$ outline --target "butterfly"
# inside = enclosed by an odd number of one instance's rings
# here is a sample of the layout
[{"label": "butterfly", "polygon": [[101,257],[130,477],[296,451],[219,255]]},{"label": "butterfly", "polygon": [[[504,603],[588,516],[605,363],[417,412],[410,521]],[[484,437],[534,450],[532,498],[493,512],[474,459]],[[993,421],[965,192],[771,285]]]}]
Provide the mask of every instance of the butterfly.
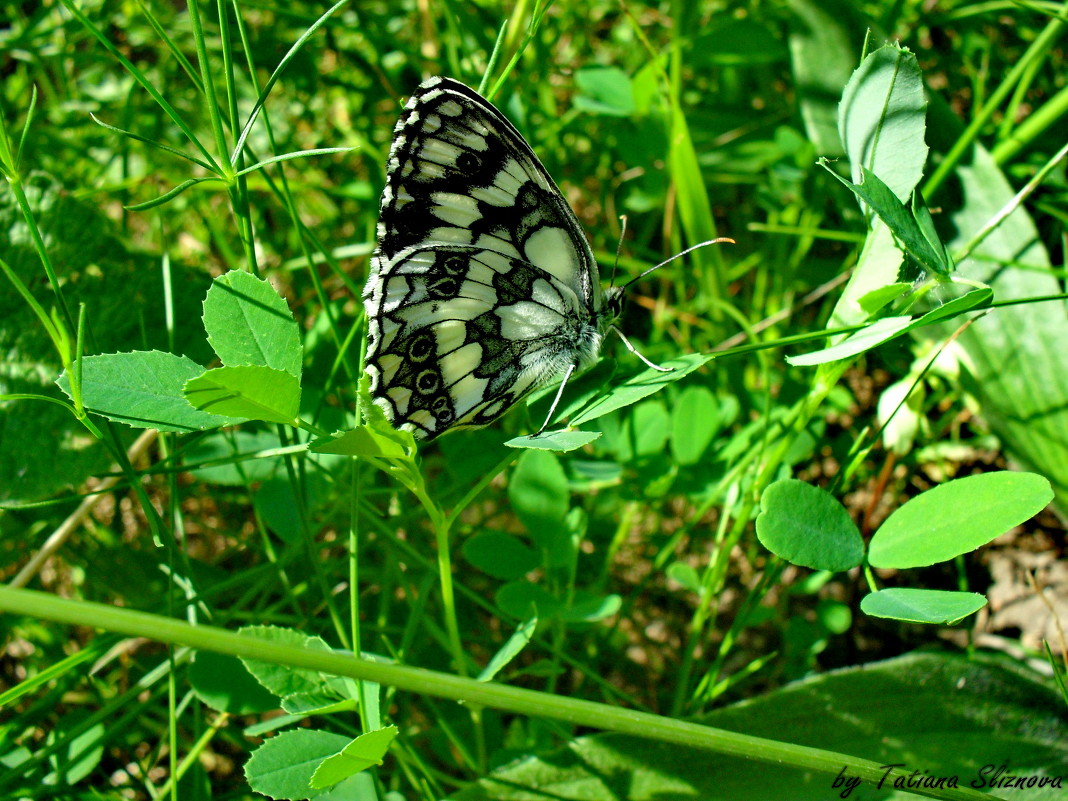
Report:
[{"label": "butterfly", "polygon": [[[417,439],[432,439],[449,430],[488,425],[535,388],[563,373],[561,385],[542,430],[548,424],[570,375],[595,363],[605,331],[620,314],[624,287],[601,290],[596,260],[572,210],[524,138],[502,113],[475,91],[449,78],[433,77],[421,84],[409,100],[395,128],[389,154],[377,228],[377,241],[363,297],[369,327],[365,365],[374,402],[397,428],[410,430]],[[664,371],[637,353],[621,333],[624,344],[651,368]],[[700,243],[676,255],[670,261],[708,243]]]},{"label": "butterfly", "polygon": [[396,126],[389,156],[377,230],[377,243],[363,297],[370,331],[365,363],[374,401],[397,428],[410,430],[417,439],[431,439],[448,430],[488,425],[531,391],[563,372],[566,378],[596,361],[607,322],[619,314],[619,289],[602,292],[595,258],[572,210],[528,144],[504,115],[475,91],[451,79],[436,76],[422,83],[410,98]]}]

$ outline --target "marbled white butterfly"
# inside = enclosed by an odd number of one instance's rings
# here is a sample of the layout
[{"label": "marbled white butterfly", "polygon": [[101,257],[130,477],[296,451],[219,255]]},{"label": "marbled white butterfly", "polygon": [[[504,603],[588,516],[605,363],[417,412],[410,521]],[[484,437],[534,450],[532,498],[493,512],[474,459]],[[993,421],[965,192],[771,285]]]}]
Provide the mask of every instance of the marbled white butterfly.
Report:
[{"label": "marbled white butterfly", "polygon": [[396,126],[388,161],[370,273],[363,295],[370,330],[365,364],[374,400],[396,427],[409,430],[419,439],[431,439],[450,429],[488,425],[534,388],[563,373],[565,378],[596,361],[604,331],[620,311],[621,289],[601,290],[595,258],[572,210],[521,134],[500,112],[476,92],[449,78],[433,77],[417,87]]}]

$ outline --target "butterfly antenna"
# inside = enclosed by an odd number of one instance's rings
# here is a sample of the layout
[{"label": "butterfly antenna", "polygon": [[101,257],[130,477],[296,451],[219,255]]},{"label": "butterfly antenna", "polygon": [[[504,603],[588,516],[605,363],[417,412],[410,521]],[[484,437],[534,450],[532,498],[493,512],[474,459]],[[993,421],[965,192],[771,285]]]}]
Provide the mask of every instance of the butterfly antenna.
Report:
[{"label": "butterfly antenna", "polygon": [[666,260],[646,270],[626,283],[622,289],[624,290],[632,284],[656,270],[700,248],[715,244],[726,243],[735,244],[735,240],[728,237],[720,237],[715,239],[702,242],[692,246],[672,256]]},{"label": "butterfly antenna", "polygon": [[627,215],[620,215],[621,225],[621,231],[618,243],[609,286],[611,288],[615,286],[615,278],[618,270],[618,266],[627,225]]},{"label": "butterfly antenna", "polygon": [[[735,244],[735,240],[727,237],[721,237],[715,239],[702,242],[690,247],[662,262],[646,270],[636,277],[629,281],[621,288],[620,293],[626,290],[630,285],[663,266],[699,248],[709,245],[723,243]],[[612,324],[611,328],[622,340],[627,349],[650,368],[662,372],[672,372],[674,368],[666,367],[653,363],[638,351],[634,347],[618,327]]]}]

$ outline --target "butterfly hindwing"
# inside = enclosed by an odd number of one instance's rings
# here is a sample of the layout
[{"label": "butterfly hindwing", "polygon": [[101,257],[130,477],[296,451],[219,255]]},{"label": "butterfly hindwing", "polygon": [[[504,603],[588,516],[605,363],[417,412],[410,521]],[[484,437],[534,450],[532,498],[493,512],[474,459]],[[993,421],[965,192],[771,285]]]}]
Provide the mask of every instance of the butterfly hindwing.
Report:
[{"label": "butterfly hindwing", "polygon": [[397,426],[410,429],[420,438],[431,438],[452,427],[486,425],[540,383],[572,366],[591,363],[599,347],[600,292],[592,253],[570,208],[522,137],[502,115],[475,92],[451,80],[434,77],[419,87],[408,103],[394,132],[378,228],[378,242],[364,296],[370,328],[366,362],[375,401]]}]

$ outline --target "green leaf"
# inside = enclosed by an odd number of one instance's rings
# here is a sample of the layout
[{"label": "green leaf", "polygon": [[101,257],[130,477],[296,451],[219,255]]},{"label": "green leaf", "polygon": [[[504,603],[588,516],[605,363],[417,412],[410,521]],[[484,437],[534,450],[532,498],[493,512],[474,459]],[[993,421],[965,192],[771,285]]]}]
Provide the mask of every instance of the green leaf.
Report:
[{"label": "green leaf", "polygon": [[278,699],[256,680],[238,658],[206,651],[198,651],[188,671],[188,678],[193,691],[201,701],[213,709],[235,715],[254,714],[279,708]]},{"label": "green leaf", "polygon": [[[690,243],[707,242],[717,237],[708,190],[690,131],[687,112],[683,109],[676,93],[670,93],[668,97],[670,104],[670,143],[668,157],[668,166],[675,193],[675,204],[687,239]],[[700,249],[690,254],[689,258],[694,274],[709,276],[709,285],[721,271],[714,268],[719,260],[716,254]],[[713,291],[718,294],[722,291],[717,285]]]},{"label": "green leaf", "polygon": [[686,466],[693,465],[699,462],[706,449],[720,429],[720,411],[718,402],[715,396],[706,386],[692,385],[682,389],[672,406],[671,423],[671,451],[674,459],[679,465]]},{"label": "green leaf", "polygon": [[824,167],[859,198],[865,202],[890,230],[899,246],[924,270],[944,276],[951,272],[953,265],[948,262],[944,248],[931,246],[916,220],[906,206],[878,176],[866,168],[862,168],[862,182],[858,184],[851,183],[834,173],[824,158],[819,162]]},{"label": "green leaf", "polygon": [[679,584],[688,591],[704,595],[702,582],[696,570],[692,565],[682,562],[674,562],[667,567],[666,576]]},{"label": "green leaf", "polygon": [[209,342],[225,366],[232,367],[255,365],[271,368],[287,373],[299,381],[303,356],[298,327],[286,303],[268,282],[242,270],[233,270],[213,280],[204,302],[203,322]]},{"label": "green leaf", "polygon": [[487,472],[501,466],[508,457],[518,458],[519,454],[507,448],[501,439],[499,430],[492,428],[464,430],[462,436],[453,436],[441,437],[436,443],[441,454],[443,466],[447,472],[447,480],[455,482],[456,486],[471,486],[483,480]]},{"label": "green leaf", "polygon": [[[86,442],[84,426],[70,412],[69,408],[52,403],[25,401],[0,403],[0,507],[34,502],[60,494],[73,492],[90,476],[103,474],[111,469],[113,459],[99,442]],[[49,367],[49,373],[39,373],[24,384],[37,384],[37,380],[50,382],[55,370]],[[40,387],[51,400],[60,393],[53,387]],[[11,384],[0,378],[0,389],[11,388]]]},{"label": "green leaf", "polygon": [[287,372],[259,365],[223,367],[209,370],[185,383],[184,392],[188,400],[198,409],[215,413],[289,425],[296,425],[299,410],[301,389],[299,379]]},{"label": "green leaf", "polygon": [[290,476],[276,475],[263,481],[252,498],[256,513],[269,530],[286,543],[298,545],[306,532],[301,510],[302,502],[306,511],[314,511],[329,498],[330,486],[320,472],[308,472],[297,478],[299,492]]},{"label": "green leaf", "polygon": [[373,402],[370,392],[370,378],[365,373],[359,380],[357,390],[357,404],[364,424],[353,431],[318,439],[309,448],[315,452],[368,457],[379,457],[404,461],[415,470],[414,460],[417,452],[414,438],[411,432],[394,428],[381,408]]},{"label": "green leaf", "polygon": [[299,717],[307,717],[313,715],[325,715],[356,710],[359,702],[354,698],[347,698],[339,701],[335,695],[324,693],[296,693],[282,698],[281,707],[286,713]]},{"label": "green leaf", "polygon": [[33,756],[32,752],[24,746],[19,746],[0,755],[0,765],[10,769],[15,769],[27,761]]},{"label": "green leaf", "polygon": [[504,585],[495,593],[494,600],[497,606],[506,614],[518,620],[526,620],[532,617],[543,619],[555,616],[563,607],[563,602],[543,587],[528,581],[515,581]]},{"label": "green leaf", "polygon": [[819,621],[831,634],[842,634],[849,630],[853,620],[853,615],[850,605],[842,602],[829,599],[822,599],[818,602],[816,611]]},{"label": "green leaf", "polygon": [[921,276],[913,261],[904,262],[904,254],[898,246],[890,229],[879,219],[875,218],[864,244],[857,266],[832,314],[828,327],[833,328],[857,325],[867,322],[873,313],[864,303],[865,299],[884,291],[889,287],[905,286],[911,288]]},{"label": "green leaf", "polygon": [[928,151],[924,140],[926,105],[921,73],[915,55],[894,43],[870,53],[854,72],[844,90],[839,108],[839,133],[849,160],[854,183],[867,183],[866,172],[877,174],[901,203],[907,201],[922,177]]},{"label": "green leaf", "polygon": [[482,681],[491,681],[503,667],[511,661],[528,645],[536,630],[538,621],[537,616],[533,616],[520,624],[517,629],[489,661],[486,666],[478,675],[477,680]]},{"label": "green leaf", "polygon": [[598,66],[579,69],[575,75],[575,82],[581,93],[574,97],[575,108],[586,112],[611,116],[628,117],[635,113],[635,103],[631,81],[627,74],[619,68]]},{"label": "green leaf", "polygon": [[1024,522],[1042,510],[1054,497],[1049,481],[1041,476],[1029,473],[1002,471],[969,476],[944,483],[911,499],[892,514],[873,536],[869,546],[869,563],[876,568],[906,568],[926,566],[948,560],[984,545],[1011,528]]},{"label": "green leaf", "polygon": [[[610,384],[616,373],[617,365],[616,360],[607,357],[599,359],[593,367],[577,376],[572,376],[569,381],[551,422],[555,423],[568,419],[582,408],[608,390]],[[545,420],[552,402],[555,398],[559,387],[550,383],[531,393],[527,401],[530,419],[535,420]]]},{"label": "green leaf", "polygon": [[563,524],[564,518],[570,506],[570,494],[566,476],[558,458],[550,451],[526,450],[519,459],[508,487],[508,496],[517,515],[527,529],[542,547],[552,549],[553,545],[566,534]]},{"label": "green leaf", "polygon": [[712,359],[712,354],[691,354],[667,362],[662,366],[672,368],[671,372],[662,372],[649,368],[613,388],[607,393],[598,397],[570,421],[571,425],[576,426],[637,402],[673,383],[680,380]]},{"label": "green leaf", "polygon": [[245,487],[251,482],[269,480],[280,472],[284,473],[284,462],[280,456],[274,455],[258,458],[251,457],[258,452],[274,451],[282,447],[277,431],[256,431],[234,430],[219,433],[213,436],[200,438],[186,451],[184,463],[193,466],[205,463],[216,463],[194,469],[193,474],[202,481],[228,486]]},{"label": "green leaf", "polygon": [[891,588],[868,594],[862,599],[860,607],[865,614],[875,617],[894,619],[907,622],[943,625],[955,625],[987,604],[986,597],[976,593],[941,591],[907,588]]},{"label": "green leaf", "polygon": [[[895,659],[821,674],[716,711],[700,720],[710,726],[850,755],[883,764],[901,764],[931,776],[957,776],[962,787],[977,779],[984,766],[1008,765],[1016,775],[1063,776],[1068,759],[1068,724],[1062,702],[1040,677],[979,653],[972,657],[935,653],[918,653]],[[574,738],[562,748],[514,760],[450,796],[450,801],[527,801],[534,798],[592,801],[665,801],[669,799],[712,801],[820,801],[842,798],[847,787],[832,788],[835,774],[762,763],[754,774],[754,763],[741,756],[730,756],[634,737],[598,734]],[[916,796],[863,785],[845,799],[905,801]],[[1023,790],[1050,801],[1064,790]]]},{"label": "green leaf", "polygon": [[[182,394],[186,382],[203,374],[204,368],[187,358],[157,351],[86,356],[81,360],[83,401],[89,409],[110,419],[137,428],[154,428],[161,431],[184,432],[203,430],[244,422],[247,417],[210,413],[194,408]],[[60,388],[70,396],[69,377],[65,371],[56,382]]]},{"label": "green leaf", "polygon": [[125,206],[126,210],[139,212],[153,209],[169,202],[193,186],[204,183],[225,183],[222,179],[215,177],[201,177],[188,179],[164,193],[150,200]]},{"label": "green leaf", "polygon": [[397,726],[390,726],[362,734],[350,742],[338,753],[325,759],[320,765],[311,778],[311,786],[318,789],[330,787],[370,767],[381,763],[391,744],[398,734]]},{"label": "green leaf", "polygon": [[326,148],[318,148],[291,152],[270,157],[240,170],[234,173],[235,177],[242,176],[261,170],[271,164],[302,158],[306,158],[311,156],[347,153],[359,149],[356,147],[330,147]]},{"label": "green leaf", "polygon": [[[98,125],[114,133],[149,145],[188,161],[201,167],[206,171],[215,171],[212,165],[203,160],[187,154],[176,148],[133,132],[110,125],[90,112],[89,117]],[[217,178],[213,180],[222,180]]]},{"label": "green leaf", "polygon": [[993,291],[988,288],[974,289],[959,297],[951,300],[921,316],[909,328],[910,332],[918,328],[947,320],[969,311],[989,306],[993,298]]},{"label": "green leaf", "polygon": [[557,615],[560,619],[570,622],[595,622],[612,616],[618,613],[622,605],[622,599],[618,594],[601,595],[577,594],[574,600]]},{"label": "green leaf", "polygon": [[503,443],[509,447],[526,449],[565,452],[576,450],[596,440],[602,436],[601,432],[566,430],[557,430],[535,435],[529,435],[514,438]]},{"label": "green leaf", "polygon": [[105,735],[105,727],[103,723],[95,723],[79,733],[74,733],[88,717],[88,713],[77,709],[61,716],[58,725],[49,732],[46,742],[49,746],[58,745],[58,749],[51,754],[48,761],[52,771],[41,781],[46,785],[71,786],[88,777],[98,766],[103,756]]},{"label": "green leaf", "polygon": [[899,456],[907,455],[911,451],[916,436],[926,416],[923,403],[925,395],[924,385],[920,383],[914,387],[915,379],[914,375],[907,375],[903,379],[885,388],[879,396],[877,407],[877,420],[882,427],[881,434],[884,446]]},{"label": "green leaf", "polygon": [[810,366],[827,363],[851,357],[874,348],[915,329],[947,320],[969,311],[988,306],[992,300],[992,291],[986,287],[972,290],[961,296],[951,300],[917,318],[905,316],[884,317],[824,349],[796,356],[786,356],[787,362],[794,366]]},{"label": "green leaf", "polygon": [[631,451],[630,458],[646,457],[663,452],[670,434],[671,420],[666,407],[657,399],[640,403],[633,408],[624,420],[622,435]]},{"label": "green leaf", "polygon": [[[360,457],[399,459],[409,459],[416,451],[415,441],[410,432],[397,430],[390,427],[388,433],[369,425],[364,425],[352,430],[315,439],[309,443],[309,448],[312,452]],[[405,439],[410,440],[410,444],[405,442]]]},{"label": "green leaf", "polygon": [[769,64],[785,60],[787,53],[780,35],[752,17],[737,18],[731,15],[714,15],[707,24],[701,26],[700,34],[694,38],[691,52],[688,56],[689,62],[704,65],[727,65],[750,69],[759,64]]},{"label": "green leaf", "polygon": [[462,547],[463,556],[471,565],[493,577],[504,580],[518,579],[539,566],[540,560],[537,553],[513,535],[499,532],[488,532],[473,536],[465,541]]},{"label": "green leaf", "polygon": [[[312,694],[322,692],[326,682],[322,675],[317,671],[305,669],[296,669],[281,665],[242,658],[242,662],[250,674],[265,688],[271,693],[280,698],[300,694]],[[247,626],[239,629],[239,633],[260,638],[266,641],[325,651],[331,650],[327,643],[319,637],[312,637],[293,630],[274,626]]]},{"label": "green leaf", "polygon": [[337,754],[351,742],[348,737],[323,731],[304,729],[283,732],[267,740],[254,751],[245,765],[245,776],[251,789],[270,798],[291,801],[314,798],[322,793],[311,787],[312,778],[324,760]]},{"label": "green leaf", "polygon": [[933,250],[939,253],[942,262],[949,266],[951,272],[954,267],[953,260],[945,244],[942,240],[935,226],[933,217],[920,192],[917,188],[912,195],[912,213],[921,233]]},{"label": "green leaf", "polygon": [[909,329],[913,320],[909,316],[883,317],[835,344],[821,350],[794,356],[787,356],[785,361],[794,366],[812,366],[849,358],[872,349],[900,335]]},{"label": "green leaf", "polygon": [[857,528],[842,505],[830,494],[808,483],[794,479],[784,479],[767,486],[761,498],[761,511],[756,520],[756,531],[761,543],[772,552],[791,563],[819,570],[843,571],[859,565],[863,557],[863,541]]},{"label": "green leaf", "polygon": [[870,290],[858,298],[858,303],[863,311],[869,315],[874,314],[893,301],[904,296],[912,289],[912,284],[907,282],[895,282]]}]

